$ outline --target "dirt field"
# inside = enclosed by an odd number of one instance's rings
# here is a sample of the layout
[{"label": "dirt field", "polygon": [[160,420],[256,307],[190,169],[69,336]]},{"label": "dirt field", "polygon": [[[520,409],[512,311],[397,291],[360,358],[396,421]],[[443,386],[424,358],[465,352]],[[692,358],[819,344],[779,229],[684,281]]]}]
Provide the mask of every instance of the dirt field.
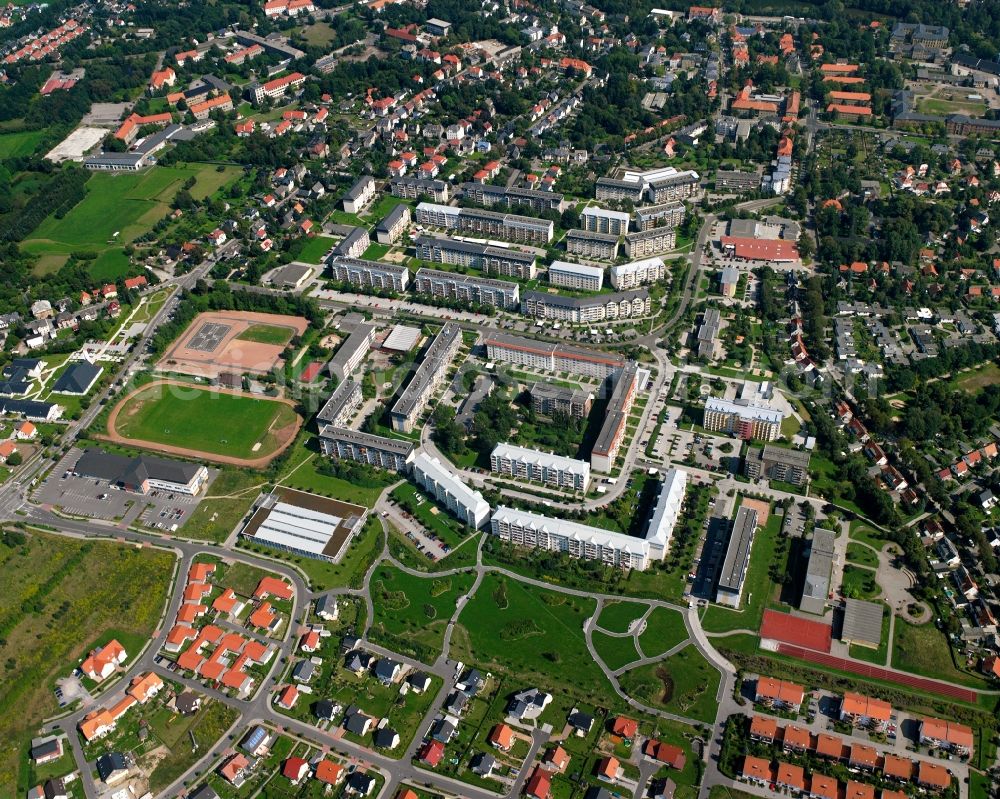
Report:
[{"label": "dirt field", "polygon": [[742,504],[744,506],[756,510],[758,514],[758,525],[761,527],[765,526],[769,517],[770,509],[769,503],[760,500],[744,497]]},{"label": "dirt field", "polygon": [[[184,447],[137,439],[126,438],[117,432],[117,423],[119,414],[132,398],[156,385],[166,386],[173,385],[188,389],[193,388],[190,384],[167,380],[162,380],[157,383],[145,385],[131,392],[120,400],[108,416],[106,434],[99,437],[112,442],[149,450],[159,453],[173,454],[210,462],[255,468],[264,468],[292,443],[302,425],[302,419],[296,413],[294,423],[278,428],[268,430],[268,434],[275,442],[275,448],[260,457],[252,458],[236,457]],[[199,387],[199,390],[244,397],[249,397],[245,393],[228,389]],[[294,403],[290,400],[275,398],[267,398],[273,401],[294,408]]]},{"label": "dirt field", "polygon": [[233,311],[200,313],[181,336],[164,355],[157,365],[162,370],[211,379],[216,379],[221,371],[231,372],[265,374],[282,363],[280,356],[285,346],[237,339],[251,326],[262,325],[289,329],[299,336],[308,328],[308,320],[302,317]]}]

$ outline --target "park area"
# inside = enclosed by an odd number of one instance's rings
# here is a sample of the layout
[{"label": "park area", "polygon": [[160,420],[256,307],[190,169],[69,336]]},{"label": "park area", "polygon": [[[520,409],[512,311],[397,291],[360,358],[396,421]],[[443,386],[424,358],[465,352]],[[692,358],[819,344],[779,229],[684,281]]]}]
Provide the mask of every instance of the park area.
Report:
[{"label": "park area", "polygon": [[268,462],[293,441],[301,423],[291,403],[281,400],[252,397],[238,392],[197,387],[176,381],[160,380],[140,388],[123,398],[108,417],[107,432],[111,440],[161,452],[200,457],[208,460],[239,465],[257,465]]},{"label": "park area", "polygon": [[6,590],[0,594],[0,656],[5,664],[4,677],[0,682],[0,735],[5,742],[0,758],[0,796],[23,796],[31,786],[26,749],[42,719],[53,715],[58,709],[52,686],[58,677],[69,674],[91,648],[115,635],[125,645],[131,661],[157,625],[173,573],[174,555],[161,550],[70,539],[36,532],[7,531],[0,536],[0,564],[4,570]]},{"label": "park area", "polygon": [[101,173],[92,175],[86,184],[86,197],[61,218],[47,217],[22,245],[24,251],[40,257],[35,269],[40,273],[55,271],[65,263],[71,253],[87,253],[97,256],[91,261],[90,274],[94,280],[115,280],[128,270],[129,262],[122,248],[133,242],[168,214],[174,197],[188,179],[195,178],[195,185],[189,190],[194,199],[203,199],[234,180],[239,173],[237,167],[227,167],[221,172],[209,165],[158,167],[144,172],[115,174]]}]

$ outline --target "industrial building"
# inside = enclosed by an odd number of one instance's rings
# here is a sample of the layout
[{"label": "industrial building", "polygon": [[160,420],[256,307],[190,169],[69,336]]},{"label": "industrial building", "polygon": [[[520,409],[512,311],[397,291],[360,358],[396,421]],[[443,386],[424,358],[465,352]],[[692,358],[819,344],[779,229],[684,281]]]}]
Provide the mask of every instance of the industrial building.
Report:
[{"label": "industrial building", "polygon": [[406,433],[411,431],[416,420],[435,391],[444,379],[447,370],[462,344],[462,330],[456,324],[445,324],[427,350],[423,359],[407,386],[391,409],[392,426],[395,431]]},{"label": "industrial building", "polygon": [[583,492],[587,491],[590,484],[590,465],[584,461],[505,443],[499,443],[491,454],[491,472],[518,479],[530,480]]},{"label": "industrial building", "polygon": [[478,529],[489,519],[490,507],[480,494],[470,488],[436,458],[432,458],[425,453],[419,453],[412,463],[412,473],[415,481],[454,515],[473,529]]}]

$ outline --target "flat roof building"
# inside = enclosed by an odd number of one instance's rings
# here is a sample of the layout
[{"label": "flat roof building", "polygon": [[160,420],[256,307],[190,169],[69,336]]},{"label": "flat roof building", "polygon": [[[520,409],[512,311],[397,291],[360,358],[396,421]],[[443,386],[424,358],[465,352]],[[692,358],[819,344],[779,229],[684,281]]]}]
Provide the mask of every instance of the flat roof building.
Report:
[{"label": "flat roof building", "polygon": [[474,491],[449,470],[436,458],[432,458],[425,453],[419,453],[413,461],[412,472],[414,480],[454,515],[473,529],[478,529],[489,519],[490,508],[479,492]]},{"label": "flat roof building", "polygon": [[807,451],[797,450],[768,444],[763,447],[749,449],[745,457],[744,466],[744,474],[751,479],[765,478],[769,480],[778,480],[798,486],[804,485],[808,477],[808,468],[811,454]]},{"label": "flat roof building", "polygon": [[637,231],[641,232],[660,227],[667,228],[675,228],[683,222],[686,215],[685,205],[679,200],[656,205],[640,207],[635,210],[635,227]]},{"label": "flat roof building", "polygon": [[881,644],[884,607],[881,603],[871,602],[850,598],[844,598],[844,614],[841,640],[849,644],[856,644],[877,649]]},{"label": "flat roof building", "polygon": [[402,473],[407,472],[415,454],[415,443],[366,433],[330,424],[320,426],[319,437],[321,450],[327,457],[345,459],[368,464],[380,469]]},{"label": "flat roof building", "polygon": [[666,272],[666,265],[660,257],[654,257],[635,261],[625,264],[612,266],[609,271],[611,286],[620,291],[630,289],[640,285],[648,284],[664,279]]},{"label": "flat roof building", "polygon": [[831,574],[835,550],[835,541],[836,535],[833,531],[817,527],[813,532],[802,595],[799,605],[800,610],[819,615],[824,615],[831,588]]},{"label": "flat roof building", "polygon": [[367,517],[368,511],[366,507],[327,498],[286,488],[281,488],[264,496],[257,509],[241,532],[240,537],[252,543],[257,543],[306,557],[331,562],[339,561],[353,536],[359,532]]},{"label": "flat roof building", "polygon": [[328,371],[342,382],[361,365],[370,351],[375,332],[375,327],[367,324],[359,324],[338,349],[327,366]]},{"label": "flat roof building", "polygon": [[548,280],[551,285],[590,291],[600,291],[603,284],[604,268],[572,263],[557,260],[552,262],[548,268]]},{"label": "flat roof building", "polygon": [[498,275],[531,280],[535,278],[536,266],[536,256],[532,253],[523,252],[509,247],[472,241],[430,236],[419,236],[415,241],[417,257],[426,261],[458,265],[480,269],[487,275]]},{"label": "flat roof building", "polygon": [[95,449],[87,449],[82,454],[73,468],[74,475],[105,481],[112,486],[136,493],[145,494],[158,489],[196,496],[209,479],[206,466],[145,455],[130,457]]},{"label": "flat roof building", "polygon": [[611,210],[593,206],[589,206],[580,213],[581,227],[588,231],[618,236],[623,235],[628,231],[631,220],[631,215],[624,212]]},{"label": "flat roof building", "polygon": [[560,344],[548,343],[500,333],[495,333],[485,339],[489,359],[528,367],[547,372],[567,372],[575,375],[602,378],[625,367],[625,359],[612,353]]},{"label": "flat roof building", "polygon": [[619,236],[580,229],[572,229],[567,232],[564,238],[567,252],[585,257],[612,260],[618,257]]},{"label": "flat roof building", "polygon": [[731,433],[744,440],[756,439],[766,441],[774,440],[780,436],[781,426],[784,415],[782,411],[759,405],[743,400],[732,401],[711,397],[705,403],[704,425],[709,431]]},{"label": "flat roof building", "polygon": [[327,261],[332,279],[355,286],[389,291],[400,292],[405,290],[409,281],[409,272],[406,267],[365,260],[355,257],[336,256]]},{"label": "flat roof building", "polygon": [[427,350],[419,367],[391,410],[392,426],[398,432],[410,432],[416,420],[433,393],[443,380],[446,372],[462,343],[462,330],[456,324],[445,324]]},{"label": "flat roof building", "polygon": [[757,511],[743,504],[737,511],[718,583],[716,598],[717,602],[738,608],[748,568],[752,544],[756,531],[758,520]]},{"label": "flat roof building", "polygon": [[586,492],[590,484],[590,465],[584,461],[505,443],[501,443],[496,446],[491,455],[491,472],[515,478],[534,481],[569,489]]},{"label": "flat roof building", "polygon": [[640,289],[630,291],[579,297],[567,297],[546,292],[532,291],[525,292],[521,304],[521,313],[531,317],[573,323],[586,323],[646,316],[651,312],[651,299],[648,290]]},{"label": "flat roof building", "polygon": [[520,300],[518,284],[505,281],[426,268],[421,268],[416,271],[414,286],[416,292],[444,299],[457,300],[476,305],[489,306],[505,309],[517,309]]},{"label": "flat roof building", "polygon": [[549,417],[560,414],[573,418],[582,419],[589,416],[593,400],[593,394],[578,388],[557,385],[552,383],[535,383],[530,389],[532,408],[536,414]]}]

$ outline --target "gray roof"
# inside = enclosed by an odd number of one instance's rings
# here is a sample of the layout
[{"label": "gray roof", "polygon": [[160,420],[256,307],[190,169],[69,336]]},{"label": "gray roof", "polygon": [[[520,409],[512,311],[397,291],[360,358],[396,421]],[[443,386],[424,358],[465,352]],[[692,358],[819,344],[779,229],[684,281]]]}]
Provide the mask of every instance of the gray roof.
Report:
[{"label": "gray roof", "polygon": [[815,528],[813,535],[810,554],[807,566],[802,598],[802,605],[804,610],[813,611],[819,610],[825,605],[830,589],[830,579],[835,547],[835,532],[823,528]]},{"label": "gray roof", "polygon": [[357,326],[340,347],[327,365],[328,371],[339,376],[347,373],[347,364],[362,350],[367,351],[370,347],[373,333],[375,329],[373,325],[364,324]]},{"label": "gray roof", "polygon": [[845,602],[843,628],[841,636],[842,640],[866,644],[877,647],[881,644],[883,605],[879,603],[846,598]]},{"label": "gray roof", "polygon": [[320,430],[319,434],[321,438],[336,441],[343,441],[366,447],[396,454],[408,458],[415,447],[413,442],[370,434],[346,428],[336,427],[332,425],[324,425]]},{"label": "gray roof", "polygon": [[358,241],[368,235],[367,229],[360,227],[354,227],[333,250],[333,255],[346,255]]},{"label": "gray roof", "polygon": [[446,367],[455,340],[461,338],[462,330],[458,325],[446,324],[432,342],[413,377],[392,408],[391,413],[397,415],[408,416],[416,404],[421,401],[426,388],[440,370]]},{"label": "gray roof", "polygon": [[97,759],[96,764],[99,776],[102,780],[106,780],[111,775],[118,771],[127,769],[128,767],[123,753],[117,752],[110,752],[102,755]]},{"label": "gray roof", "polygon": [[407,214],[409,210],[407,205],[403,203],[399,203],[376,225],[376,232],[388,232]]},{"label": "gray roof", "polygon": [[294,668],[292,674],[293,678],[301,682],[307,682],[311,680],[315,671],[314,664],[308,660],[302,660],[297,663]]},{"label": "gray roof", "polygon": [[350,732],[357,735],[361,735],[365,733],[366,727],[370,724],[371,718],[361,712],[356,712],[348,715],[344,723],[344,727]]},{"label": "gray roof", "polygon": [[98,366],[87,361],[80,361],[70,365],[63,373],[53,386],[52,391],[59,393],[65,393],[82,394],[87,392],[103,371],[103,367]]},{"label": "gray roof", "polygon": [[368,189],[371,184],[374,184],[374,178],[370,175],[364,175],[358,179],[344,195],[344,199],[355,200],[359,198]]},{"label": "gray roof", "polygon": [[625,292],[596,294],[585,297],[573,297],[551,294],[547,292],[537,291],[524,292],[524,302],[532,301],[542,302],[551,306],[558,306],[570,308],[586,308],[639,299],[644,300],[649,297],[649,291],[645,289],[640,289]]},{"label": "gray roof", "polygon": [[626,416],[625,404],[631,392],[631,388],[637,377],[639,367],[635,361],[628,361],[618,375],[611,395],[608,401],[605,419],[593,447],[594,452],[605,454],[609,453],[613,442]]},{"label": "gray roof", "polygon": [[749,559],[753,537],[757,526],[757,511],[746,506],[741,506],[737,512],[732,532],[727,549],[719,582],[719,587],[736,593],[741,590]]},{"label": "gray roof", "polygon": [[127,485],[137,485],[148,479],[185,484],[189,483],[202,467],[200,465],[143,455],[131,457],[89,448],[81,456],[74,467],[77,474]]}]

